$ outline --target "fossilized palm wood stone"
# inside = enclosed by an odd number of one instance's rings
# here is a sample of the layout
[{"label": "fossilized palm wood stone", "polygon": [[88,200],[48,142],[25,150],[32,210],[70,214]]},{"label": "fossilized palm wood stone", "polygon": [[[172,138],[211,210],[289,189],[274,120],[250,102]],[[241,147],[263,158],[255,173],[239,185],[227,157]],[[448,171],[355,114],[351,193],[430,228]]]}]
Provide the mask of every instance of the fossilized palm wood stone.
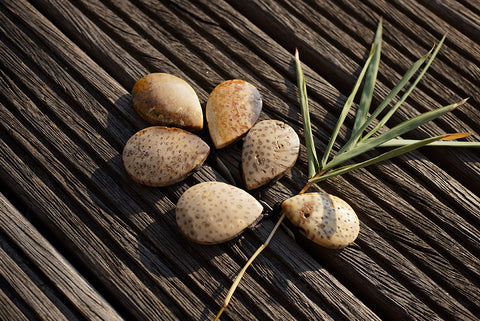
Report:
[{"label": "fossilized palm wood stone", "polygon": [[257,120],[260,114],[262,107],[262,102],[260,94],[256,88],[251,84],[245,81],[236,79],[226,81],[218,85],[211,93],[207,101],[206,108],[206,118],[210,135],[213,142],[216,148],[222,148],[230,144],[247,133]]},{"label": "fossilized palm wood stone", "polygon": [[136,133],[128,140],[124,148],[122,157],[126,171],[135,181],[145,185],[158,187],[170,185],[181,181],[187,177],[196,169],[201,166],[207,157],[210,151],[209,146],[201,139],[195,135],[179,128],[172,128],[161,126],[151,126]]},{"label": "fossilized palm wood stone", "polygon": [[317,193],[307,193],[298,195],[286,200],[282,204],[282,209],[287,217],[307,238],[324,247],[335,249],[341,249],[352,243],[357,238],[359,231],[359,221],[356,214],[349,204],[337,197],[326,193],[315,192]]},{"label": "fossilized palm wood stone", "polygon": [[298,136],[292,127],[278,120],[264,120],[254,125],[245,138],[242,150],[242,166],[245,185],[248,190],[258,188],[268,183],[274,179],[277,179],[284,175],[295,163],[298,157],[300,141]]},{"label": "fossilized palm wood stone", "polygon": [[132,102],[135,110],[146,121],[153,125],[161,125],[179,127],[191,131],[201,130],[203,127],[203,112],[197,95],[192,87],[184,80],[178,77],[164,73],[152,73],[143,77],[137,81],[132,90]]},{"label": "fossilized palm wood stone", "polygon": [[205,182],[193,186],[183,193],[178,202],[176,208],[176,219],[179,229],[186,238],[194,242],[202,244],[218,244],[232,239],[238,235],[246,228],[256,221],[263,211],[262,205],[253,197],[243,190],[228,184],[220,182]]}]

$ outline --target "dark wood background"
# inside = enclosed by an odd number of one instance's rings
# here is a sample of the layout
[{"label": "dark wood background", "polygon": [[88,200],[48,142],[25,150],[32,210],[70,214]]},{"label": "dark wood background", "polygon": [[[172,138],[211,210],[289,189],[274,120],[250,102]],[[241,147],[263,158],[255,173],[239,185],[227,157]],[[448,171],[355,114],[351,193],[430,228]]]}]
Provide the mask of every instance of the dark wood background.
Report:
[{"label": "dark wood background", "polygon": [[[477,0],[309,1],[280,0],[226,1],[80,0],[0,0],[0,320],[119,320],[209,320],[218,311],[235,275],[276,223],[269,219],[230,242],[213,247],[191,244],[180,235],[175,222],[175,205],[182,192],[199,181],[229,180],[212,158],[199,171],[182,183],[163,188],[143,187],[130,180],[123,168],[120,152],[130,136],[148,125],[132,110],[130,91],[136,80],[150,72],[167,72],[183,78],[195,88],[203,107],[212,89],[222,81],[237,78],[249,81],[259,89],[265,104],[260,119],[278,119],[289,123],[303,139],[293,59],[294,48],[299,48],[309,93],[315,143],[321,153],[367,55],[379,18],[384,18],[384,44],[374,105],[387,95],[409,66],[447,33],[446,42],[423,80],[388,126],[393,126],[411,116],[470,97],[466,105],[404,136],[417,139],[452,132],[473,132],[469,140],[480,141],[480,5]],[[247,272],[222,320],[476,320],[480,314],[480,150],[426,147],[407,155],[321,183],[319,188],[343,198],[353,206],[362,222],[358,241],[341,251],[323,250],[299,238],[296,242],[282,229]],[[291,174],[253,194],[271,205],[296,194],[306,182],[306,157],[304,148]],[[216,152],[241,188],[240,142]],[[353,120],[350,116],[340,134],[343,141]],[[199,135],[209,141],[206,129]]]}]

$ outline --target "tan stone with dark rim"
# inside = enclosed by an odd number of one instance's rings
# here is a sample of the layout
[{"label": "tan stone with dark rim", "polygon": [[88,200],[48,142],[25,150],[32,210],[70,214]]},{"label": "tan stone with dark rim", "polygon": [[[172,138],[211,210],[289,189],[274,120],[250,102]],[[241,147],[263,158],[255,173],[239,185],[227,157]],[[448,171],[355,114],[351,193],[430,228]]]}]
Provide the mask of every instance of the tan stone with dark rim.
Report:
[{"label": "tan stone with dark rim", "polygon": [[161,125],[179,127],[191,131],[201,130],[203,127],[203,112],[197,95],[194,90],[187,82],[180,78],[166,73],[153,73],[145,76],[137,81],[132,90],[132,103],[137,113],[145,120],[153,125]]}]

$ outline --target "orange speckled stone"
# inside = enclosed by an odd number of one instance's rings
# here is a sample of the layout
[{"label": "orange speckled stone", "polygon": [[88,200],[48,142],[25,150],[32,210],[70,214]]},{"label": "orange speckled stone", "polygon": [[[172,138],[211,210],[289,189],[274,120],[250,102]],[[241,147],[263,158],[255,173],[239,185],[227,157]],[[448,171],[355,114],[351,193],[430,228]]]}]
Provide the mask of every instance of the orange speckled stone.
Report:
[{"label": "orange speckled stone", "polygon": [[137,113],[145,120],[153,125],[161,125],[179,127],[191,131],[201,130],[203,127],[203,112],[198,97],[193,89],[187,82],[180,78],[166,73],[153,73],[145,76],[137,81],[132,90],[132,103]]},{"label": "orange speckled stone", "polygon": [[206,118],[211,138],[216,148],[222,148],[230,144],[245,134],[256,122],[260,114],[262,107],[262,99],[257,89],[251,84],[242,80],[229,80],[220,84],[213,90],[208,99],[206,107]]}]

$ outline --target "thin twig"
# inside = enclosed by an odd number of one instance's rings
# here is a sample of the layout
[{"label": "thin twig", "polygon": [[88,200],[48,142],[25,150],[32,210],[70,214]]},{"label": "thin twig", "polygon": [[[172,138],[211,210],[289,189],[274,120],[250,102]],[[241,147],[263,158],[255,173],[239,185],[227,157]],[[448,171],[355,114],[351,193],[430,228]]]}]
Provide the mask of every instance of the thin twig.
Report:
[{"label": "thin twig", "polygon": [[[306,192],[314,183],[312,182],[308,182],[302,189],[298,194],[302,194]],[[325,173],[325,170],[321,170],[313,177],[309,179],[315,179],[321,176]]]},{"label": "thin twig", "polygon": [[250,258],[239,273],[235,279],[225,299],[224,303],[222,307],[217,314],[214,321],[218,321],[221,315],[228,305],[234,293],[247,269],[259,254],[267,247],[278,228],[284,219],[286,215],[283,213],[273,229],[270,233],[267,239],[256,251]]}]

